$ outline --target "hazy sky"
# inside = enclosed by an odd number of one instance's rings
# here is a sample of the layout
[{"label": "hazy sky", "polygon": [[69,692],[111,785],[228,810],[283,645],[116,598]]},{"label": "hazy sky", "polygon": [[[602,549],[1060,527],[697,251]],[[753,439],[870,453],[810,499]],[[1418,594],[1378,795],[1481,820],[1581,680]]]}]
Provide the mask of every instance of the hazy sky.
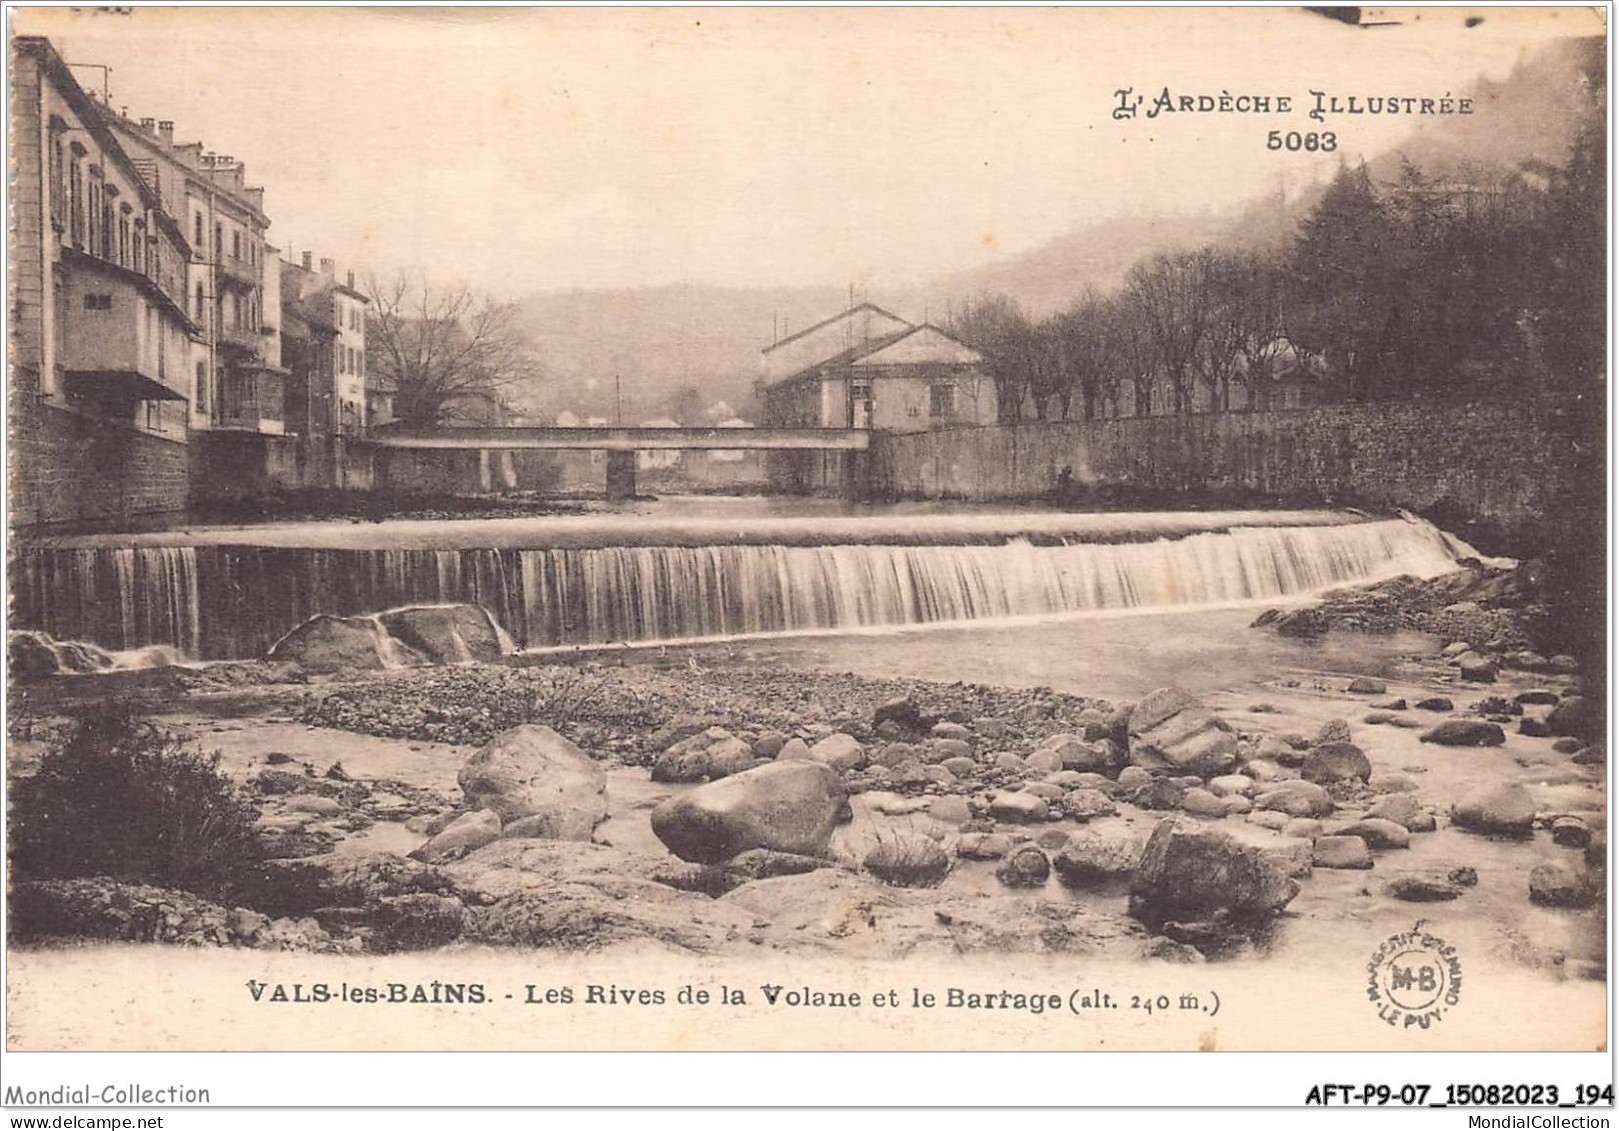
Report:
[{"label": "hazy sky", "polygon": [[[1409,119],[1345,118],[1321,128],[1303,115],[1166,115],[1155,121],[1113,122],[1114,91],[1292,95],[1302,105],[1309,91],[1433,96],[1461,92],[1479,72],[1503,78],[1519,56],[1547,37],[1597,31],[1587,9],[1484,10],[1482,24],[1463,30],[1467,9],[1386,10],[1402,27],[1352,28],[1294,10],[1108,9],[148,9],[125,16],[40,8],[17,13],[15,31],[50,35],[69,62],[110,64],[112,101],[135,117],[174,118],[177,136],[246,161],[251,181],[266,186],[273,243],[384,270],[412,264],[501,293],[670,283],[905,285],[1029,248],[1075,226],[1114,215],[1220,207],[1336,164],[1338,157],[1266,152],[1266,130],[1335,128],[1344,156],[1385,149],[1411,129]],[[99,72],[79,70],[84,85],[99,86]]]}]

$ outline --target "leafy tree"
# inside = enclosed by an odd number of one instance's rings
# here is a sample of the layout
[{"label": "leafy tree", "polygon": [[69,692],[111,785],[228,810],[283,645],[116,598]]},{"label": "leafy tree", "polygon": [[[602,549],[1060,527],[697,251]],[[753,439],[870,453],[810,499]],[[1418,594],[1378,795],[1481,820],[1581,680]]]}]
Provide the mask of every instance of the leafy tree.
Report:
[{"label": "leafy tree", "polygon": [[1213,254],[1207,249],[1191,253],[1161,254],[1130,269],[1124,289],[1142,317],[1159,371],[1169,382],[1173,411],[1179,415],[1191,412],[1199,357],[1206,345],[1211,311],[1209,276],[1213,261]]}]

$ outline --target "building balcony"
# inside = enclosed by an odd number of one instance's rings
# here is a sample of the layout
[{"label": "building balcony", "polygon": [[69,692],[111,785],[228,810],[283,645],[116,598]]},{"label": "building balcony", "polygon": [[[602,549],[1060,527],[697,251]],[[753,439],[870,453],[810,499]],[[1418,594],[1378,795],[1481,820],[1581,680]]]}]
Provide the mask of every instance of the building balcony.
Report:
[{"label": "building balcony", "polygon": [[221,377],[213,426],[217,429],[273,434],[282,434],[285,430],[285,396],[284,375],[276,370],[260,368],[226,370]]},{"label": "building balcony", "polygon": [[243,287],[256,288],[261,285],[261,273],[260,264],[226,255],[220,257],[215,264],[218,275],[222,281],[236,284]]},{"label": "building balcony", "polygon": [[217,343],[222,349],[235,351],[252,356],[258,356],[260,340],[260,334],[258,330],[246,327],[221,327],[217,337]]}]

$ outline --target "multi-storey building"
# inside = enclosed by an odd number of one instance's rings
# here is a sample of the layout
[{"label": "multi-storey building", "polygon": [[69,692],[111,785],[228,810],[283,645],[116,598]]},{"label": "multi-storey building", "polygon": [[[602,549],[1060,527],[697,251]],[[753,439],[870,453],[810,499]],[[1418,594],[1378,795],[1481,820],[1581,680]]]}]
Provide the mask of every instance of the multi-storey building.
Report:
[{"label": "multi-storey building", "polygon": [[187,310],[186,291],[190,247],[146,171],[124,148],[105,111],[74,79],[67,65],[44,37],[13,38],[12,103],[12,259],[13,521],[22,524],[178,509],[185,505],[192,349],[197,328]]},{"label": "multi-storey building", "polygon": [[352,270],[340,282],[334,259],[322,258],[317,272],[311,253],[305,252],[300,264],[282,261],[280,269],[282,310],[289,322],[295,317],[300,321],[298,356],[291,366],[292,383],[306,404],[289,410],[300,415],[309,435],[357,437],[368,428],[366,376],[366,313],[370,299],[356,288]]},{"label": "multi-storey building", "polygon": [[281,434],[284,430],[285,370],[280,366],[278,251],[265,240],[270,222],[264,211],[264,189],[247,184],[245,165],[230,156],[207,152],[201,142],[176,143],[172,120],[131,119],[102,106],[103,117],[162,200],[166,211],[178,219],[190,248],[186,289],[187,310],[199,333],[190,366],[193,386],[191,425],[195,430]]}]

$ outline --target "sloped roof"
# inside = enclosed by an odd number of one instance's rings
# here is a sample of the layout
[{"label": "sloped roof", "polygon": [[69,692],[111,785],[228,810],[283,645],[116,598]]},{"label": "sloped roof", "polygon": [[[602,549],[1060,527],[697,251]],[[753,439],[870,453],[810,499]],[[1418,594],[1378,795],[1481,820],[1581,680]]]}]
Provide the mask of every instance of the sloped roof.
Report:
[{"label": "sloped roof", "polygon": [[818,331],[858,312],[869,311],[899,322],[906,323],[904,319],[870,302],[863,302],[780,340],[760,351],[767,354]]},{"label": "sloped roof", "polygon": [[936,334],[980,356],[977,351],[943,329],[930,323],[910,325],[903,329],[865,341],[828,358],[818,361],[782,378],[771,386],[781,385],[800,380],[812,374],[856,364],[924,331]]}]

